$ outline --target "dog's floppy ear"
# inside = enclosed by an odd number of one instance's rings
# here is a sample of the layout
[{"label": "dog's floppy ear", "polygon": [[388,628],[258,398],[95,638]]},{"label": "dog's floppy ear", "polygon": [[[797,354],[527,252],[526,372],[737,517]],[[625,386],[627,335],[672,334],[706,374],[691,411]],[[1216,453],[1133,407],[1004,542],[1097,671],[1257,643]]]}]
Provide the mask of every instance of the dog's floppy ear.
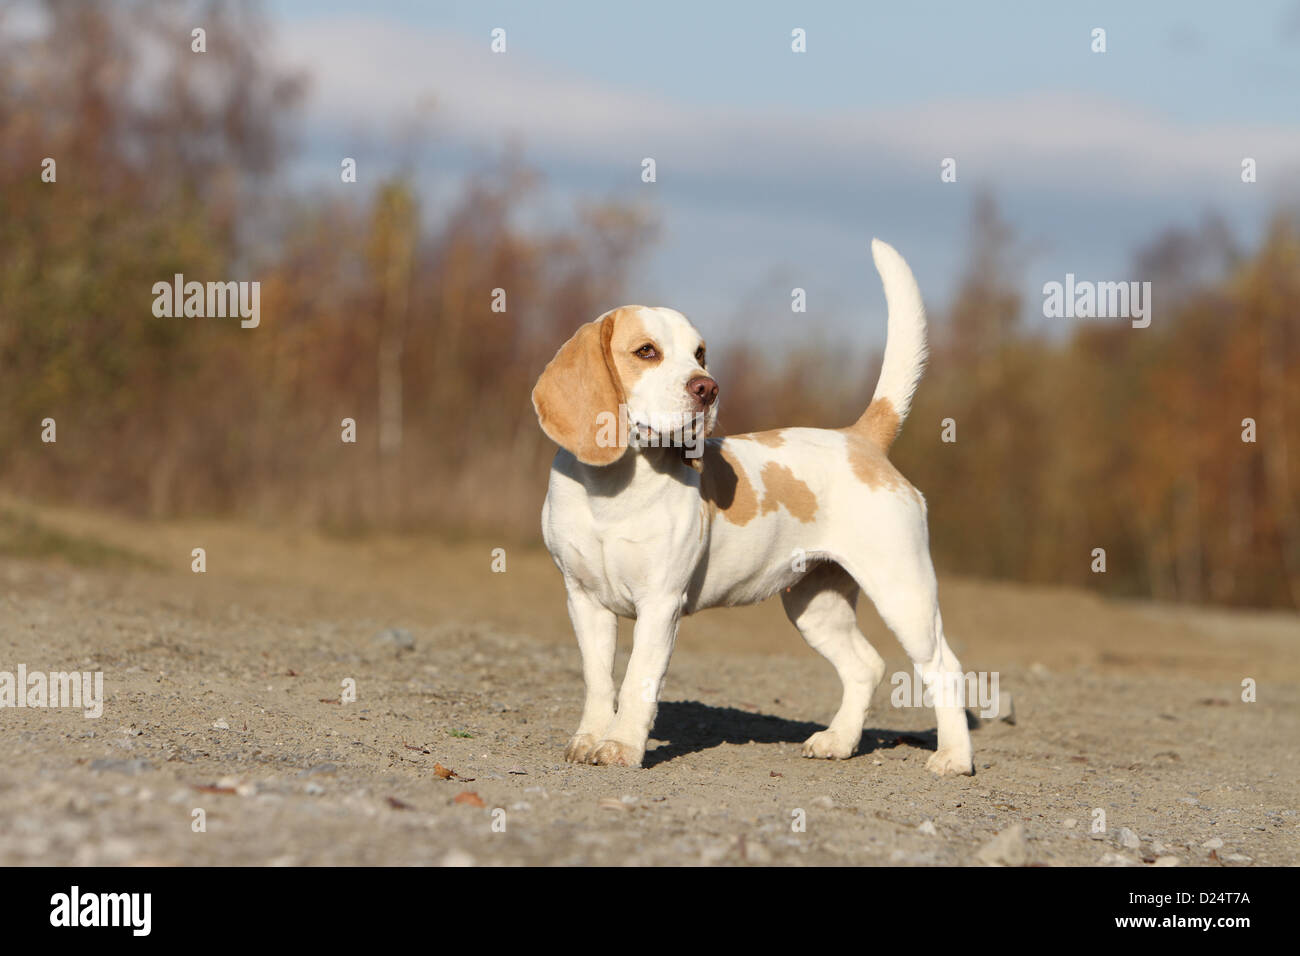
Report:
[{"label": "dog's floppy ear", "polygon": [[610,347],[615,318],[612,313],[584,325],[560,349],[542,373],[532,393],[532,400],[541,426],[546,435],[585,464],[601,466],[612,464],[626,452],[626,430],[622,421],[625,397],[614,365]]}]

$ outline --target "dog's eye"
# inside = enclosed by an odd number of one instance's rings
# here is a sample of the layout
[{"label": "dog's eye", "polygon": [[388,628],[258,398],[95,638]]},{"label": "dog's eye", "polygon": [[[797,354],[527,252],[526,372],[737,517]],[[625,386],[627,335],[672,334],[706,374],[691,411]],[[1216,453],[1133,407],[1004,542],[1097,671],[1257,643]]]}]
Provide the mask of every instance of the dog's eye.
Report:
[{"label": "dog's eye", "polygon": [[657,352],[653,344],[647,343],[635,350],[633,354],[643,359],[653,359],[657,357]]},{"label": "dog's eye", "polygon": [[696,361],[702,367],[706,365],[706,354],[705,349],[702,345],[695,354]]}]

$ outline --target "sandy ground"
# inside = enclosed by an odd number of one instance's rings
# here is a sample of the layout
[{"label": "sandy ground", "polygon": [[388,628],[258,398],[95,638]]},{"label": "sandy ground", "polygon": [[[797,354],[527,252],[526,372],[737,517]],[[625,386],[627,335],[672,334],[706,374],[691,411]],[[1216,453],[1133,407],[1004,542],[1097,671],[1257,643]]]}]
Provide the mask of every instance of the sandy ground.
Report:
[{"label": "sandy ground", "polygon": [[[803,759],[799,745],[835,712],[840,690],[832,669],[803,644],[774,601],[757,608],[707,612],[685,623],[643,770],[567,765],[561,756],[583,700],[579,656],[570,634],[558,575],[543,551],[484,541],[448,543],[402,537],[353,541],[219,523],[154,524],[0,500],[0,671],[103,671],[106,702],[99,720],[70,709],[0,709],[0,864],[795,864],[1295,865],[1299,859],[1300,617],[1108,601],[1092,594],[943,578],[940,592],[950,639],[967,670],[995,671],[1014,700],[1015,722],[983,720],[973,732],[977,775],[939,780],[923,768],[934,743],[932,711],[891,706],[888,684],[878,691],[858,754],[842,763]],[[865,605],[858,617],[894,673],[908,669],[898,645]],[[491,549],[506,546],[507,570],[493,574]],[[195,547],[206,549],[207,572],[189,570]],[[1257,681],[1256,702],[1241,701],[1244,678]],[[355,681],[356,702],[342,702],[347,680]],[[631,629],[625,627],[619,666],[626,661]]]}]

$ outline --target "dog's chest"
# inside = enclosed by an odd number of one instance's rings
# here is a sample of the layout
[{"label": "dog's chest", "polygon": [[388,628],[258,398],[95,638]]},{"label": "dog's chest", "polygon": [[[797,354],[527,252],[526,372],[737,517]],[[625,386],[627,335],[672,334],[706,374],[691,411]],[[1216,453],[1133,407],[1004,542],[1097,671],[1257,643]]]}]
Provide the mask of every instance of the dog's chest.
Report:
[{"label": "dog's chest", "polygon": [[614,497],[593,493],[579,484],[553,480],[547,499],[544,520],[544,539],[561,572],[604,606],[623,616],[635,616],[637,607],[649,600],[662,600],[667,594],[683,595],[707,546],[704,510],[696,490],[673,483],[634,482]]}]

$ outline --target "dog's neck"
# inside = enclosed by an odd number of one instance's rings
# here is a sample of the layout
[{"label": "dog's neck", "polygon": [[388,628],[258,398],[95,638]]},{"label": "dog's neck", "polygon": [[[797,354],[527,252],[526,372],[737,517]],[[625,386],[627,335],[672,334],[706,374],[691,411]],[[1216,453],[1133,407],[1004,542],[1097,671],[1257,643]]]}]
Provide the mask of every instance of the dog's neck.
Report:
[{"label": "dog's neck", "polygon": [[691,472],[700,469],[700,458],[688,458],[681,447],[631,446],[617,461],[609,465],[597,466],[575,463],[582,482],[592,496],[611,497],[622,493],[633,486],[648,493],[666,490],[673,486],[689,485]]}]

